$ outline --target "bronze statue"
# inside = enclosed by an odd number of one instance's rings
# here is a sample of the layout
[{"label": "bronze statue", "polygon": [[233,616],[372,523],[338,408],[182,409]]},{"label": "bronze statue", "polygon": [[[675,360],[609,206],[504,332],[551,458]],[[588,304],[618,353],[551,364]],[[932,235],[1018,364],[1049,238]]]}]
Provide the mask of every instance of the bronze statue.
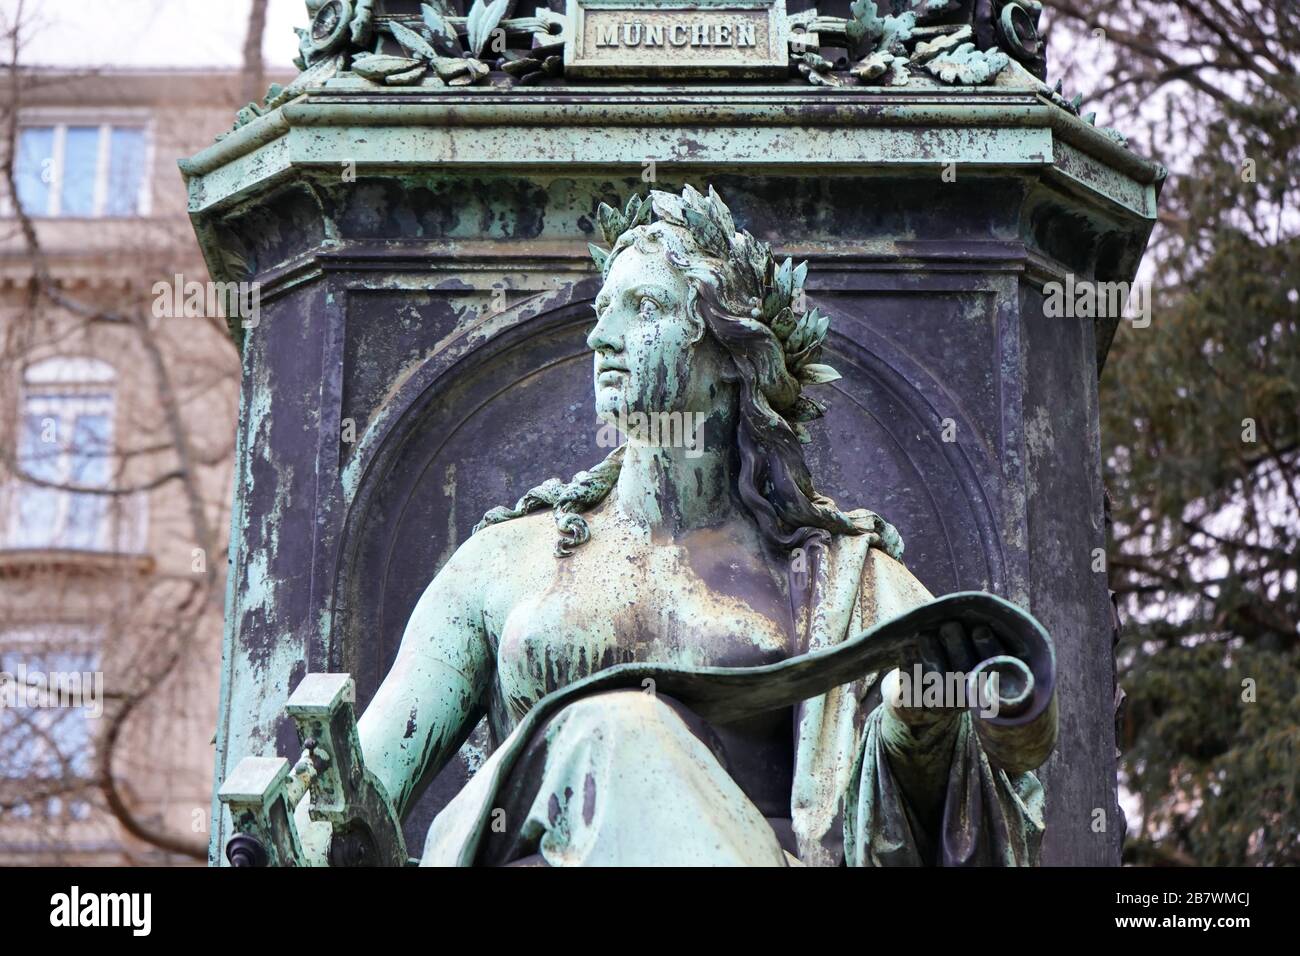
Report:
[{"label": "bronze statue", "polygon": [[[627,430],[627,440],[592,469],[531,489],[513,509],[493,509],[432,582],[412,614],[395,664],[359,723],[365,760],[401,810],[453,753],[484,709],[498,750],[430,828],[423,863],[781,864],[792,857],[815,864],[1033,864],[1042,830],[1042,790],[1030,770],[1048,756],[1056,732],[1050,673],[1031,694],[1032,719],[984,718],[968,709],[904,706],[894,687],[908,673],[972,673],[980,662],[1010,655],[1042,670],[1051,645],[1017,646],[993,619],[982,626],[956,616],[904,641],[880,707],[864,707],[877,675],[865,672],[794,706],[766,708],[727,723],[709,719],[634,665],[619,690],[594,687],[548,704],[545,719],[519,724],[539,703],[608,668],[641,662],[681,668],[674,689],[694,670],[768,667],[825,649],[932,600],[901,563],[902,543],[894,528],[869,511],[844,511],[816,491],[802,452],[806,424],[824,411],[805,388],[839,378],[819,357],[828,319],[800,308],[806,265],[775,264],[767,245],[736,229],[722,199],[686,188],[681,197],[661,192],[601,214],[611,251],[593,250],[605,276],[591,335],[597,414]],[[1004,685],[1025,671],[1008,662],[999,673],[1004,708],[1027,688]]]},{"label": "bronze statue", "polygon": [[[868,510],[845,511],[817,491],[804,458],[805,427],[825,410],[806,390],[839,377],[819,359],[828,319],[803,305],[806,264],[774,263],[769,247],[735,226],[721,198],[687,188],[680,196],[657,191],[599,216],[611,250],[592,249],[604,276],[591,335],[596,410],[627,439],[591,470],[541,483],[511,508],[493,509],[431,582],[409,619],[396,661],[359,722],[359,748],[384,820],[398,820],[486,713],[495,752],[431,826],[421,858],[423,864],[1033,865],[1043,833],[1043,791],[1034,774],[1055,742],[1054,657],[1050,640],[1033,618],[992,595],[965,593],[935,600],[901,563],[903,544],[895,528]],[[341,834],[346,817],[312,811]]]}]

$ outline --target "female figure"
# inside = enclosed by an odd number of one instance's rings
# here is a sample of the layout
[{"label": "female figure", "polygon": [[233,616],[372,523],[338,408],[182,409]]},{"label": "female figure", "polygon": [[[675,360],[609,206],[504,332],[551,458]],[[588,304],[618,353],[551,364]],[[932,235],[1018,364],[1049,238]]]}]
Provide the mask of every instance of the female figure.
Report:
[{"label": "female figure", "polygon": [[[688,188],[679,196],[656,191],[619,212],[602,205],[601,220],[612,250],[592,249],[605,277],[590,337],[597,413],[626,432],[626,444],[568,482],[552,479],[528,492],[513,509],[494,508],[432,581],[411,616],[395,663],[359,723],[364,758],[401,813],[486,714],[496,751],[431,826],[422,859],[427,864],[544,862],[550,864],[1030,864],[1042,833],[1042,791],[1032,773],[1054,741],[1050,643],[1019,638],[992,618],[950,618],[901,564],[902,543],[894,528],[870,511],[843,511],[815,489],[802,453],[806,425],[825,410],[805,389],[839,377],[818,359],[828,320],[801,308],[806,265],[774,264],[768,246],[736,228],[720,197]],[[1021,716],[985,719],[960,708],[928,707],[895,692],[895,675],[874,709],[880,651],[889,643],[889,662],[911,673],[968,672],[990,658],[1027,683],[1002,696]],[[931,606],[924,632],[896,626],[850,674],[830,652],[876,625]]]}]

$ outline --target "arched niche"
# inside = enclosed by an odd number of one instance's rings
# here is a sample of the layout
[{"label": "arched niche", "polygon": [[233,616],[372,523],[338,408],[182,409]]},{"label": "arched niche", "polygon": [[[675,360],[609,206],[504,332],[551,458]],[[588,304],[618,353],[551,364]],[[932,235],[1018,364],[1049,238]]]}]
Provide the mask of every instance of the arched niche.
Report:
[{"label": "arched niche", "polygon": [[[499,315],[471,323],[409,371],[374,414],[343,474],[352,492],[340,544],[328,654],[331,666],[355,673],[360,707],[368,701],[395,657],[407,618],[427,584],[489,507],[510,503],[549,476],[567,477],[603,458],[592,399],[591,354],[584,341],[592,325],[593,285],[586,283],[529,299]],[[944,401],[944,386],[894,337],[881,336],[866,322],[842,312],[827,341],[826,358],[844,377],[819,392],[831,407],[825,419],[813,425],[809,459],[820,489],[846,507],[869,507],[893,522],[904,536],[908,566],[935,594],[962,589],[1004,590],[1006,569],[994,510],[979,476],[993,467],[990,449],[973,438],[979,431]],[[408,821],[408,837],[418,848],[430,818],[467,778],[464,763],[456,762],[437,780]],[[945,428],[959,437],[945,442]]]}]

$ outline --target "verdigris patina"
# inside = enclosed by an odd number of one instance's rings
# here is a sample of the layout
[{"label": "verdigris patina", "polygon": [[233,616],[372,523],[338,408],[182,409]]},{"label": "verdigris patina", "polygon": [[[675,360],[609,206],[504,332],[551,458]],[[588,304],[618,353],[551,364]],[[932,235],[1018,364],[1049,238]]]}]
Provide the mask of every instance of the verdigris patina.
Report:
[{"label": "verdigris patina", "polygon": [[[598,217],[611,250],[592,249],[603,276],[590,337],[597,415],[626,431],[626,441],[590,470],[540,484],[510,508],[494,508],[430,583],[410,618],[396,660],[353,732],[339,679],[314,698],[315,683],[289,702],[306,750],[291,779],[284,764],[251,757],[222,788],[239,833],[227,848],[233,862],[340,863],[394,859],[404,845],[396,823],[485,713],[495,750],[457,797],[433,820],[421,858],[423,864],[1033,865],[1043,831],[1043,791],[1032,772],[1051,752],[1056,736],[1054,647],[1030,616],[992,595],[968,592],[935,600],[901,563],[903,544],[894,527],[869,510],[846,510],[817,492],[802,451],[807,426],[825,407],[804,390],[839,378],[819,357],[829,319],[803,305],[807,266],[775,261],[767,244],[737,230],[721,197],[687,188],[679,195],[658,191]],[[649,422],[690,420],[691,424],[649,433]],[[295,823],[289,808],[305,790]]]},{"label": "verdigris patina", "polygon": [[[306,0],[311,26],[298,29],[300,75],[287,86],[273,85],[261,103],[250,103],[237,113],[236,129],[315,88],[358,80],[383,87],[426,87],[490,85],[498,89],[589,79],[776,79],[797,73],[821,88],[1000,85],[1035,89],[1061,108],[1077,115],[1082,97],[1068,99],[1046,83],[1045,45],[1038,31],[1043,6],[1034,0],[852,0],[845,17],[821,15],[814,7],[787,14],[785,0],[567,0],[562,14],[537,1],[530,16],[514,16],[517,0],[438,0],[420,4],[420,14],[376,12],[373,0]],[[1103,128],[1102,133],[1122,143],[1119,132]]]}]

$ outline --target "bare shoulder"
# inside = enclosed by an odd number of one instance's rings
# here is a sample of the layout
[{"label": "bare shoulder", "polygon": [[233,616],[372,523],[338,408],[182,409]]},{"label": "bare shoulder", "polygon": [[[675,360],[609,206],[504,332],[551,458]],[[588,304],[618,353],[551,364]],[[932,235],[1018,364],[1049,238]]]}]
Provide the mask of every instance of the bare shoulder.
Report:
[{"label": "bare shoulder", "polygon": [[539,511],[528,515],[485,526],[462,542],[449,562],[448,567],[455,566],[458,571],[478,574],[486,580],[508,580],[514,572],[521,571],[536,561],[537,555],[551,557],[558,534],[552,515],[549,511]]}]

